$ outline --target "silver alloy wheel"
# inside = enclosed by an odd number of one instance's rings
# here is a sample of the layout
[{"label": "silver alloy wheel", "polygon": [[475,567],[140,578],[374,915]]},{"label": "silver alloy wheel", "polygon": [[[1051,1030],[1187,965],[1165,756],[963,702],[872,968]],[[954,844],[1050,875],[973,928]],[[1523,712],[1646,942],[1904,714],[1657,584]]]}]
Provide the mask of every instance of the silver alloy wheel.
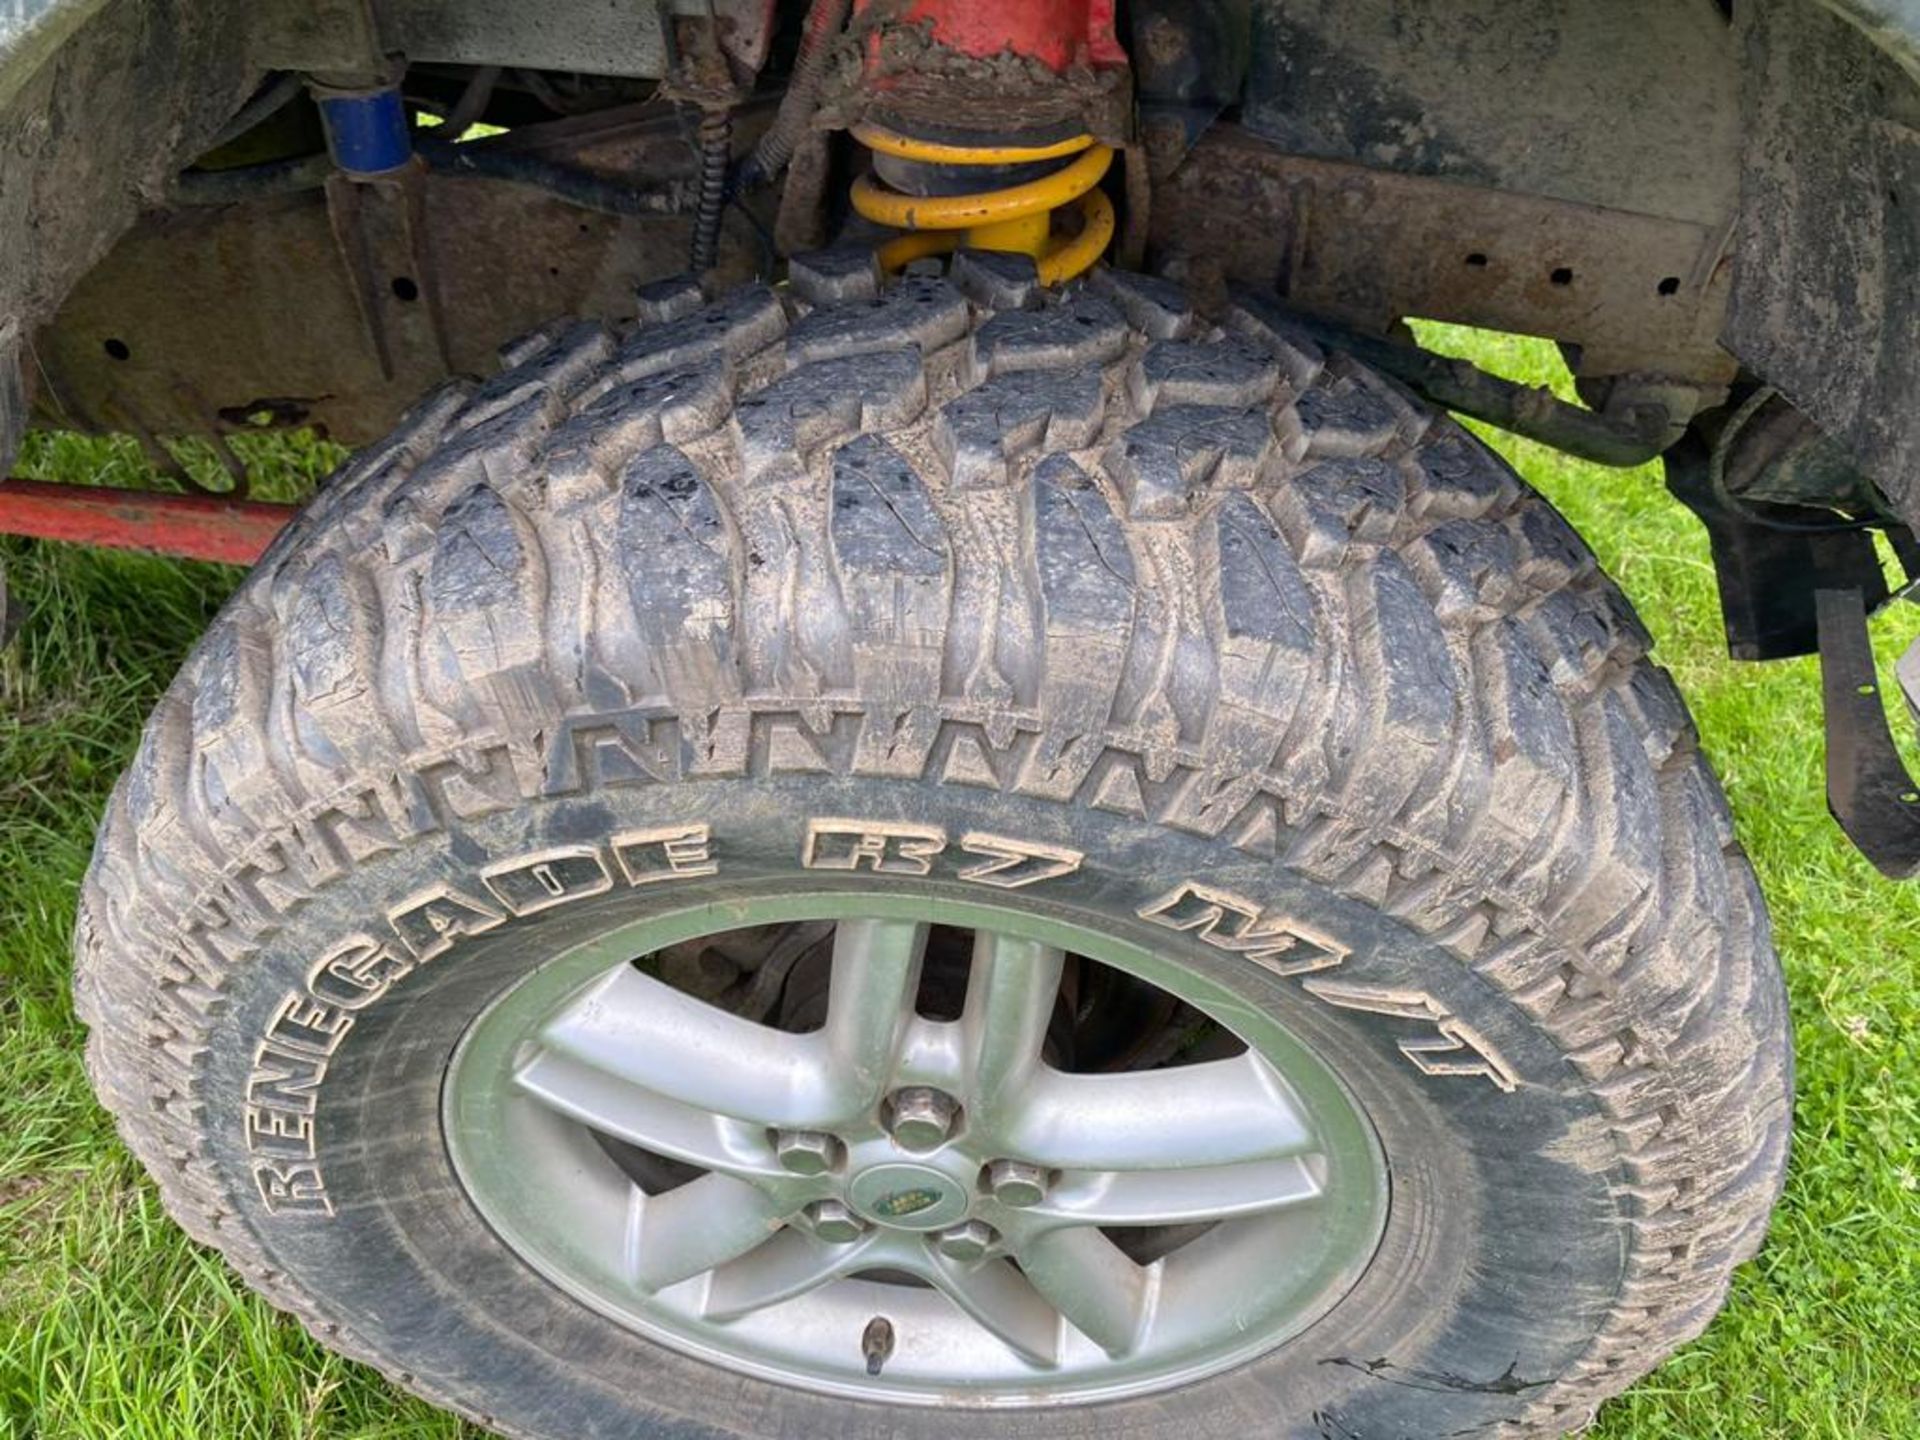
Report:
[{"label": "silver alloy wheel", "polygon": [[[1004,907],[840,893],[746,902],[632,923],[555,957],[499,997],[470,1027],[448,1067],[441,1108],[452,1161],[475,1204],[506,1243],[549,1280],[615,1320],[677,1349],[747,1373],[829,1393],[905,1403],[1015,1406],[1106,1399],[1164,1389],[1242,1363],[1307,1327],[1352,1288],[1377,1246],[1388,1202],[1384,1163],[1370,1126],[1332,1072],[1270,1016],[1218,981],[1110,935]],[[1246,1045],[1237,1056],[1153,1069],[1077,1075],[1045,1063],[1041,1051],[1070,953],[1124,970],[1179,997]],[[762,1025],[672,987],[633,962],[689,938],[753,925],[835,920],[824,1026],[803,1034]],[[971,928],[975,939],[960,1019],[928,1020],[915,1007],[929,923]],[[926,1092],[954,1102],[950,1134],[931,1148],[908,1148],[889,1131],[890,1108],[904,1091],[921,1115]],[[642,1187],[596,1134],[701,1172],[671,1188]],[[1139,1262],[1112,1235],[1133,1228],[1177,1227],[1170,1252]]]}]

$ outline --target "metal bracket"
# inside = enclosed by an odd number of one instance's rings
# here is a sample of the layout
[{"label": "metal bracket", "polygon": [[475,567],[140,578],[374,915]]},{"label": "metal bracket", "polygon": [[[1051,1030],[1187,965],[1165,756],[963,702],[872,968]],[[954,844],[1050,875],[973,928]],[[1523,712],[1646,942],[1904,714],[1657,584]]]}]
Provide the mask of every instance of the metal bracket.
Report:
[{"label": "metal bracket", "polygon": [[329,178],[326,184],[328,214],[336,249],[352,282],[356,305],[384,378],[410,377],[421,392],[447,375],[449,360],[437,280],[425,234],[424,166],[416,159],[387,177],[362,182],[340,173]]},{"label": "metal bracket", "polygon": [[330,154],[339,170],[325,184],[329,219],[337,250],[353,284],[356,303],[384,379],[415,376],[422,390],[448,373],[448,351],[437,283],[425,237],[424,164],[413,154],[408,123],[396,75],[362,88],[315,84],[310,87],[320,108]]},{"label": "metal bracket", "polygon": [[1857,589],[1869,614],[1881,608],[1890,598],[1886,577],[1869,532],[1831,528],[1832,513],[1801,506],[1773,506],[1778,516],[1796,529],[1773,528],[1727,506],[1717,497],[1711,478],[1712,457],[1703,435],[1695,428],[1665,455],[1667,488],[1704,524],[1710,542],[1729,655],[1739,661],[1763,661],[1810,654],[1821,647],[1813,597],[1822,588]]},{"label": "metal bracket", "polygon": [[[1920,791],[1896,749],[1885,712],[1867,625],[1865,601],[1860,589],[1820,589],[1815,593],[1825,713],[1828,809],[1849,838],[1880,871],[1895,880],[1920,876]],[[1917,703],[1910,689],[1909,705]]]}]

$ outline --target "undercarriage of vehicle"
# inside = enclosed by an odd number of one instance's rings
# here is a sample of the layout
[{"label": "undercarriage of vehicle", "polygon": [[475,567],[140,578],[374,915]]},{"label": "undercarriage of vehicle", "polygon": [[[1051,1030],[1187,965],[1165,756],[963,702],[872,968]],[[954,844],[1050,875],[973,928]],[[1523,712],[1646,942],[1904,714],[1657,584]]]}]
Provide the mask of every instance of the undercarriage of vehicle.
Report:
[{"label": "undercarriage of vehicle", "polygon": [[[1896,745],[1867,623],[1920,579],[1920,35],[1858,0],[1041,0],[553,0],[36,0],[0,40],[0,460],[30,425],[131,434],[175,485],[166,491],[0,481],[0,531],[252,565],[156,713],[107,814],[80,901],[74,985],[96,1087],[183,1226],[331,1345],[486,1428],[514,1436],[1245,1437],[1249,1416],[1301,1440],[1564,1434],[1707,1324],[1780,1193],[1790,1120],[1791,1031],[1762,901],[1681,697],[1638,617],[1573,528],[1455,416],[1613,468],[1656,464],[1708,534],[1731,655],[1820,658],[1831,813],[1886,875],[1920,875],[1920,795]],[[240,436],[306,428],[355,452],[301,507],[251,496]],[[1526,387],[1428,347],[1430,321],[1553,341],[1572,390]],[[1920,710],[1920,641],[1892,687]],[[225,481],[181,463],[186,441],[212,446]]]},{"label": "undercarriage of vehicle", "polygon": [[[1044,284],[1098,257],[1176,277],[1216,308],[1232,285],[1278,294],[1312,330],[1439,404],[1608,465],[1665,459],[1675,492],[1711,534],[1732,656],[1748,660],[1837,652],[1835,684],[1866,683],[1847,659],[1856,623],[1899,591],[1872,537],[1884,536],[1900,572],[1914,573],[1920,424],[1902,404],[1918,302],[1903,278],[1911,223],[1902,207],[1912,44],[1836,4],[1646,5],[1591,14],[1563,4],[1339,7],[1272,3],[834,4],[637,4],[616,18],[563,4],[538,21],[489,5],[261,6],[224,20],[217,6],[105,7],[5,108],[19,146],[44,136],[30,214],[36,239],[0,297],[14,432],[27,416],[138,435],[165,470],[181,473],[168,441],[305,425],[352,446],[381,436],[424,389],[452,374],[484,372],[500,346],[560,313],[631,317],[634,286],[693,265],[715,294],[827,244],[880,245],[879,225],[917,217],[881,254],[891,269],[953,244],[1037,250],[1048,227],[1072,240]],[[225,501],[60,494],[17,483],[0,494],[0,527],[245,560],[284,516],[245,507],[243,465]],[[1828,708],[1829,728],[1848,759],[1829,784],[1837,818],[1885,869],[1908,874],[1920,860],[1912,787],[1872,713]],[[1405,318],[1457,321],[1559,340],[1586,402],[1578,407],[1420,349]],[[1031,187],[1026,219],[974,221],[969,198]],[[102,162],[103,130],[126,130]]]}]

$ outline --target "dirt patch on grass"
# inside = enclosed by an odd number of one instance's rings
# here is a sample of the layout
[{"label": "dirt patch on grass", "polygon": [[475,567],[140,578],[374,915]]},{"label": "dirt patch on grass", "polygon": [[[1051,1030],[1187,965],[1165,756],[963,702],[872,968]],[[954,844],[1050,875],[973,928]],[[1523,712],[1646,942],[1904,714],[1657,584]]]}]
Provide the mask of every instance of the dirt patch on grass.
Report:
[{"label": "dirt patch on grass", "polygon": [[49,1177],[37,1174],[26,1174],[0,1180],[0,1209],[5,1209],[44,1190],[50,1183]]}]

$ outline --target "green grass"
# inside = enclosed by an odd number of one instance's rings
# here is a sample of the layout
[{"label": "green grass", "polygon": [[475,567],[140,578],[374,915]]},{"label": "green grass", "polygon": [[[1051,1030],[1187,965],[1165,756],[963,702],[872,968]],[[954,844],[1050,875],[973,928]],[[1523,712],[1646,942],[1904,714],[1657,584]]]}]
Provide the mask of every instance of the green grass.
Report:
[{"label": "green grass", "polygon": [[[176,1232],[87,1092],[67,989],[69,918],[96,816],[159,691],[238,576],[230,569],[20,542],[0,545],[25,622],[0,671],[0,1436],[247,1440],[251,1437],[455,1437],[462,1428],[322,1349]],[[1604,1412],[1596,1434],[1610,1440],[1811,1440],[1920,1436],[1920,890],[1887,884],[1848,848],[1824,813],[1816,669],[1808,662],[1738,667],[1724,658],[1705,537],[1650,470],[1620,473],[1569,461],[1537,446],[1501,439],[1498,446],[1574,520],[1637,603],[1690,700],[1769,894],[1792,991],[1799,1056],[1799,1103],[1793,1171],[1767,1250],[1738,1276],[1730,1306],[1702,1339]],[[145,466],[128,443],[36,436],[22,472],[99,483],[143,483]],[[331,461],[325,447],[262,436],[247,449],[261,492],[295,493]],[[1430,342],[1462,348],[1517,377],[1544,382],[1558,371],[1550,346],[1432,328]],[[1920,612],[1904,606],[1875,625],[1884,661],[1920,626]]]}]

